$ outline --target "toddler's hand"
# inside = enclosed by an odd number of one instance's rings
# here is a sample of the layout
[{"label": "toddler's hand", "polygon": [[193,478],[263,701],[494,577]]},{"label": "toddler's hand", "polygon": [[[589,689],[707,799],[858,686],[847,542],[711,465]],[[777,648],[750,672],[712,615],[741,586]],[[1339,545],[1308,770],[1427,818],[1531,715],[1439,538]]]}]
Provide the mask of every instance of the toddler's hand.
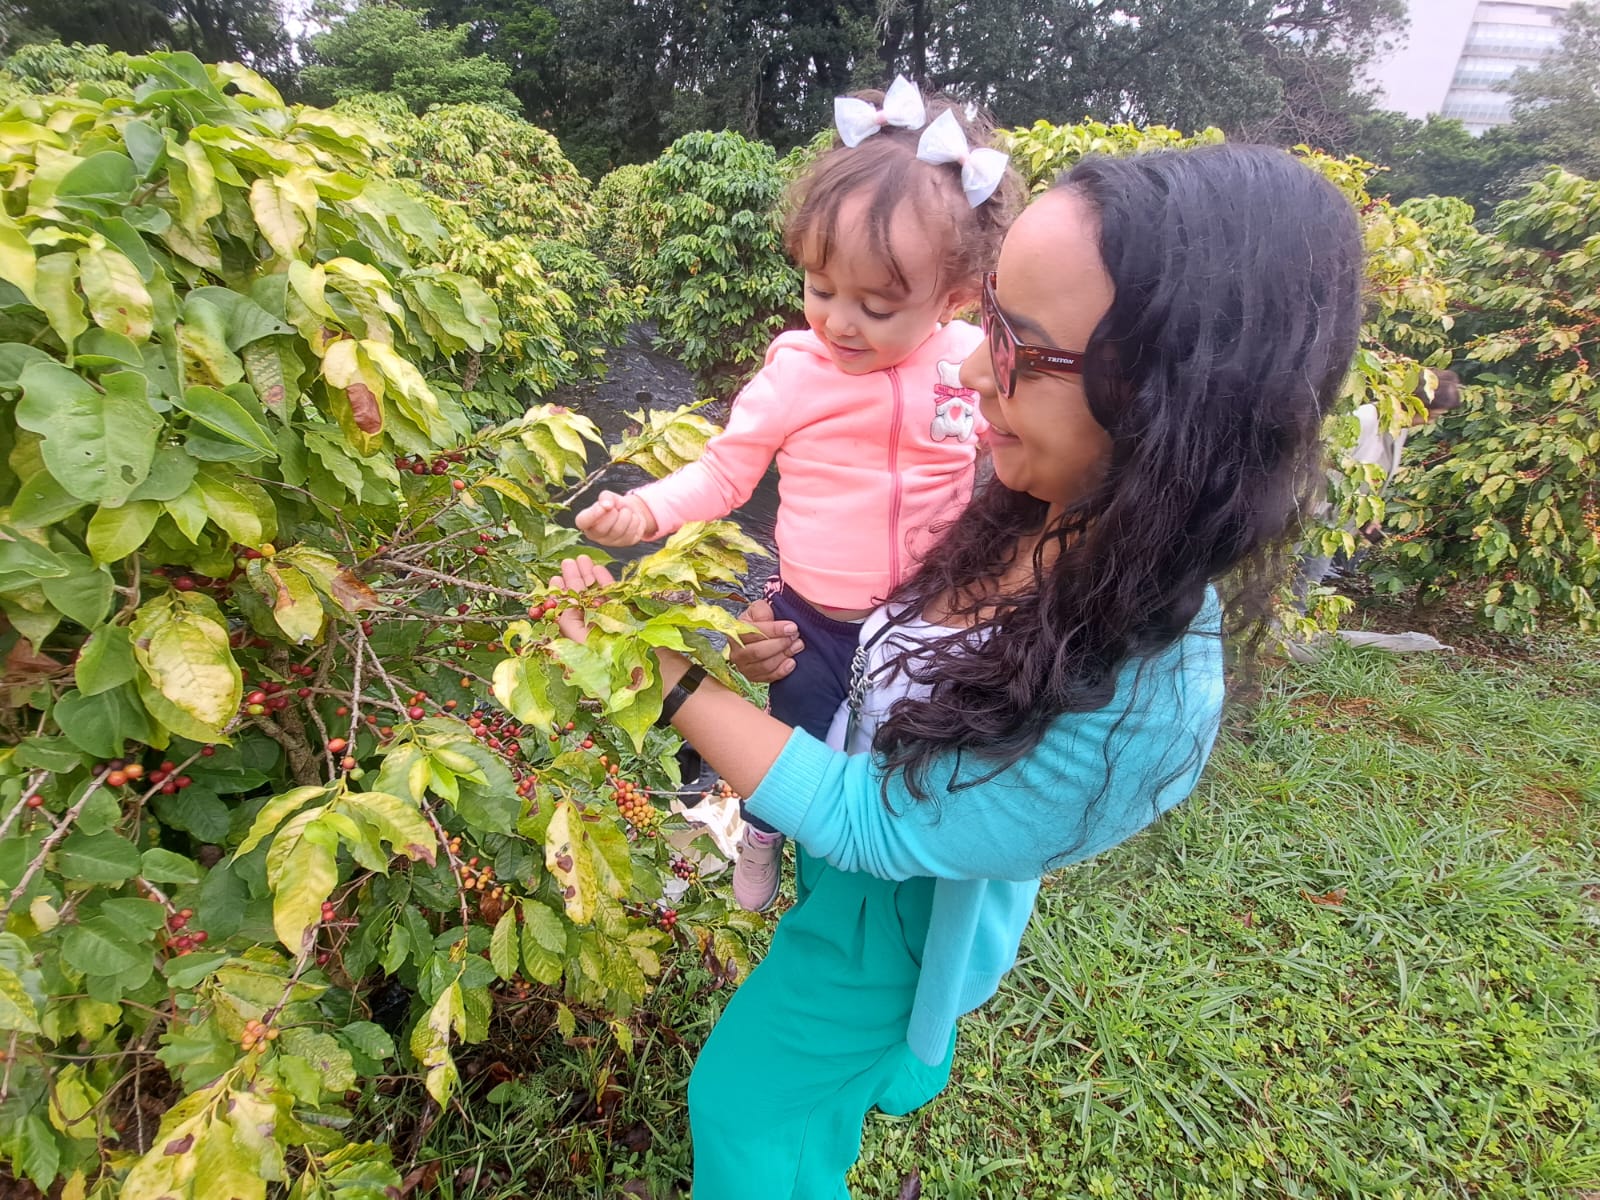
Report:
[{"label": "toddler's hand", "polygon": [[579,513],[576,518],[577,528],[596,544],[614,547],[627,547],[655,536],[655,522],[646,505],[632,494],[620,495],[606,490],[601,493],[596,502]]},{"label": "toddler's hand", "polygon": [[[574,559],[563,559],[561,574],[550,579],[549,584],[552,591],[563,590],[577,593],[608,586],[614,582],[614,577],[605,567],[597,565],[586,554]],[[588,627],[583,610],[577,606],[559,611],[557,618],[558,628],[566,638],[581,644],[587,641]]]}]

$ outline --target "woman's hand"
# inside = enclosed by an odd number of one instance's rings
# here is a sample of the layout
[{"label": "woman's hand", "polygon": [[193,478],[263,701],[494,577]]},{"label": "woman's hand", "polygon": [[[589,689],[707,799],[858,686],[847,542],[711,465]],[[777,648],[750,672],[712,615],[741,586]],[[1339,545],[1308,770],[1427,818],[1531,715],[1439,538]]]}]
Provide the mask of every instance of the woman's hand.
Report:
[{"label": "woman's hand", "polygon": [[803,651],[804,646],[798,635],[798,627],[791,622],[776,620],[770,603],[761,599],[748,607],[741,615],[741,619],[755,627],[755,633],[745,635],[741,641],[729,641],[729,659],[733,666],[752,682],[769,683],[782,678],[795,670],[794,656]]},{"label": "woman's hand", "polygon": [[[615,581],[613,575],[603,566],[596,564],[588,555],[562,560],[560,575],[550,579],[550,589],[582,592],[609,585]],[[572,607],[559,612],[556,622],[562,635],[575,642],[582,644],[587,641],[588,627],[582,608]]]}]

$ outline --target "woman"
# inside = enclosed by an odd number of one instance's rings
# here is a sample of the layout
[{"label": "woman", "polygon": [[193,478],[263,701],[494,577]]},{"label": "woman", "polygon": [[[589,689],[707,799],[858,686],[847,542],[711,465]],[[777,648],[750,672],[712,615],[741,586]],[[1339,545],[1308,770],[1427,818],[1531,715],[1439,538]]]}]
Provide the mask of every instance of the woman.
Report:
[{"label": "woman", "polygon": [[[1081,163],[1016,220],[984,292],[986,340],[961,369],[989,424],[994,477],[895,596],[864,626],[856,689],[825,744],[776,721],[666,651],[659,659],[672,723],[747,801],[749,811],[797,840],[797,904],[780,923],[767,956],[733,997],[698,1059],[689,1087],[697,1200],[842,1197],[869,1109],[905,1113],[934,1097],[949,1079],[957,1017],[985,1002],[1013,961],[1043,872],[1117,844],[1189,794],[1212,747],[1223,703],[1222,616],[1213,581],[1240,579],[1241,618],[1264,596],[1279,544],[1319,474],[1317,432],[1351,362],[1360,317],[1361,245],[1353,209],[1331,185],[1279,150],[1226,146]],[[771,675],[798,645],[779,626],[752,657]],[[610,581],[586,559],[565,562],[561,585],[576,588]],[[579,610],[562,617],[567,636],[587,636]]]}]

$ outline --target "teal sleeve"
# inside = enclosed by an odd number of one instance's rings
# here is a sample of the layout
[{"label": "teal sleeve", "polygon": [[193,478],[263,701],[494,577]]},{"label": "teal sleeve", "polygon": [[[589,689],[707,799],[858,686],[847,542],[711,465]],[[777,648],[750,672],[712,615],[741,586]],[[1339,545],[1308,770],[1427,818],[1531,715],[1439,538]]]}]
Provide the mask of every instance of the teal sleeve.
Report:
[{"label": "teal sleeve", "polygon": [[[1223,691],[1220,647],[1192,647],[1179,666],[1150,664],[1153,676],[1119,687],[1112,704],[1096,712],[1062,715],[1027,755],[986,781],[983,761],[951,754],[936,761],[927,778],[928,800],[916,800],[899,774],[888,774],[878,757],[833,751],[802,731],[795,731],[763,781],[746,802],[749,810],[837,868],[890,879],[922,877],[1027,881],[1063,864],[1092,856],[1127,838],[1191,792],[1211,750],[1220,718]],[[1131,707],[1128,700],[1141,692],[1143,702]]]}]

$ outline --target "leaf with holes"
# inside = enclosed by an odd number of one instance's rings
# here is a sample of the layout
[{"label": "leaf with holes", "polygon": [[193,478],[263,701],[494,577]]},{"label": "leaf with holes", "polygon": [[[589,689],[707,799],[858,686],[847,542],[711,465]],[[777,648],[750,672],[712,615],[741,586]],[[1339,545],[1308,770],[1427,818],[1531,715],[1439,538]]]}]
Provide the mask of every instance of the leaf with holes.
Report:
[{"label": "leaf with holes", "polygon": [[101,377],[100,389],[64,366],[53,363],[31,363],[22,373],[23,398],[16,408],[17,424],[44,437],[41,451],[49,472],[75,497],[93,503],[121,505],[150,472],[162,423],[146,402],[146,380],[134,372],[117,372]]}]

